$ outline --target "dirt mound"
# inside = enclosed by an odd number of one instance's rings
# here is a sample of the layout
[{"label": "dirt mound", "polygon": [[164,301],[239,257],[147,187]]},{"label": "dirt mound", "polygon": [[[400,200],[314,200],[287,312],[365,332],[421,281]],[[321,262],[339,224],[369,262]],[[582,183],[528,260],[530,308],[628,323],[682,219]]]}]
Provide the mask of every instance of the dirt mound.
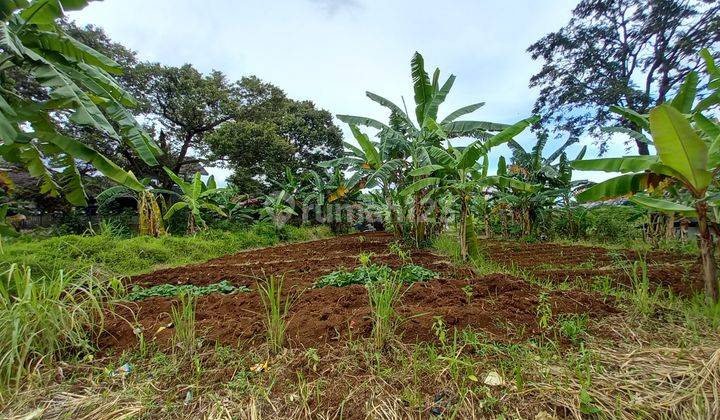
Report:
[{"label": "dirt mound", "polygon": [[[129,279],[130,283],[147,286],[167,283],[205,285],[225,280],[255,289],[257,280],[264,275],[284,275],[287,293],[297,294],[287,332],[291,346],[310,347],[370,334],[371,327],[366,289],[362,286],[312,288],[313,283],[321,276],[342,268],[353,269],[358,265],[357,255],[362,252],[374,252],[373,262],[396,268],[408,263],[387,249],[394,237],[385,233],[367,233],[248,251],[189,266],[161,270]],[[432,325],[439,316],[450,327],[471,327],[499,339],[514,340],[539,333],[537,309],[542,289],[519,278],[500,274],[478,276],[469,270],[455,267],[445,258],[427,250],[416,250],[411,255],[412,262],[440,273],[439,279],[412,285],[403,295],[399,311],[407,320],[400,329],[404,341],[435,340]],[[198,333],[208,342],[227,344],[249,344],[264,340],[260,300],[255,292],[226,295],[215,294],[199,298],[196,313]],[[146,340],[154,339],[166,344],[172,334],[172,329],[160,329],[168,324],[173,298],[151,298],[117,307],[115,316],[110,316],[100,344],[103,348],[120,350],[137,345],[138,338],[133,331],[133,324],[141,326]],[[612,257],[602,248],[569,247],[546,244],[512,244],[504,242],[490,242],[489,247],[492,258],[501,263],[513,263],[521,267],[547,274],[547,263],[568,266],[565,275],[590,257],[597,262],[612,263]],[[549,301],[554,315],[584,313],[599,317],[616,311],[598,295],[577,290],[549,293]],[[670,284],[683,273],[664,271]]]}]

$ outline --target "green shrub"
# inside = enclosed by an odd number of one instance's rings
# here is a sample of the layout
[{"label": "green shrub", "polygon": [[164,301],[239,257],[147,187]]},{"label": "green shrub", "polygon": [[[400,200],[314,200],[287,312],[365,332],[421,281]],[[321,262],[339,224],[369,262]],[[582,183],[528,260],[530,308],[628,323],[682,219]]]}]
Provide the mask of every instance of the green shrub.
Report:
[{"label": "green shrub", "polygon": [[418,265],[410,264],[403,266],[396,270],[384,265],[371,264],[366,266],[361,266],[352,271],[340,270],[321,277],[313,286],[318,287],[332,286],[341,287],[356,284],[363,284],[367,285],[386,278],[392,277],[401,283],[410,284],[420,281],[424,281],[438,277],[438,273]]}]

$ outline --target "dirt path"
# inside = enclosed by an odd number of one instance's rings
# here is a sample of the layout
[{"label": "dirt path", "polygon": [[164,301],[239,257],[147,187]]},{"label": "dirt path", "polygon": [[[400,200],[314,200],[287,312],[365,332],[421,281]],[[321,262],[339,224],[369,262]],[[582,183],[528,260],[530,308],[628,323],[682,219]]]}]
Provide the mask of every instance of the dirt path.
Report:
[{"label": "dirt path", "polygon": [[[350,336],[368,336],[371,328],[368,316],[367,294],[363,286],[312,288],[312,284],[321,276],[342,268],[353,269],[358,265],[357,255],[362,252],[374,252],[373,262],[396,268],[405,264],[397,255],[389,252],[387,245],[393,241],[392,235],[384,233],[359,234],[243,252],[199,264],[162,270],[132,278],[131,283],[147,286],[166,283],[205,285],[225,280],[254,289],[256,281],[264,275],[284,275],[286,288],[299,295],[293,307],[287,333],[291,346],[311,347],[343,340]],[[499,274],[477,276],[469,270],[456,268],[446,258],[425,249],[412,252],[412,262],[440,273],[439,279],[412,285],[404,295],[399,311],[409,319],[400,330],[404,341],[433,340],[432,323],[441,316],[449,326],[471,327],[499,340],[520,339],[540,332],[536,314],[538,302],[542,289],[520,278]],[[563,282],[569,276],[590,279],[598,275],[608,275],[620,281],[625,275],[610,267],[614,257],[603,248],[573,247],[545,244],[518,244],[506,242],[489,242],[490,257],[499,263],[515,265],[544,277]],[[227,344],[250,344],[264,340],[260,300],[255,292],[226,295],[211,295],[199,298],[196,317],[199,333],[206,341]],[[102,348],[120,350],[134,346],[138,343],[131,324],[135,322],[141,325],[146,339],[154,338],[164,344],[172,336],[171,328],[155,333],[169,322],[169,312],[174,299],[150,298],[118,309],[118,317],[110,318],[101,342]],[[549,294],[553,315],[584,313],[598,318],[617,311],[598,294],[577,290],[568,290]],[[654,254],[648,259],[658,267],[656,280],[686,292],[693,287],[682,268],[669,255]],[[472,286],[472,299],[468,299],[462,287]],[[560,271],[550,265],[564,267]]]}]

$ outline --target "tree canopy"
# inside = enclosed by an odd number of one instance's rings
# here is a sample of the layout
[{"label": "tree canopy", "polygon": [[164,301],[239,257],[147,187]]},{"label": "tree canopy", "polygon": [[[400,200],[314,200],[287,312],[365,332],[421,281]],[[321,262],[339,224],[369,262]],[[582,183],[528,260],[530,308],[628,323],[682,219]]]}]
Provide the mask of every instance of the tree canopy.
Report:
[{"label": "tree canopy", "polygon": [[[689,71],[698,70],[703,64],[697,54],[699,48],[708,47],[713,55],[717,53],[720,40],[720,3],[706,0],[583,0],[575,8],[568,24],[559,30],[545,36],[527,49],[534,59],[542,60],[544,66],[530,79],[530,86],[541,88],[533,110],[558,131],[574,136],[589,132],[597,136],[601,154],[606,151],[610,132],[600,130],[607,125],[618,125],[631,129],[638,129],[632,121],[607,111],[614,106],[629,108],[645,115],[652,107],[664,102],[670,93],[675,92]],[[649,154],[648,145],[640,140],[634,140],[640,154]]]}]

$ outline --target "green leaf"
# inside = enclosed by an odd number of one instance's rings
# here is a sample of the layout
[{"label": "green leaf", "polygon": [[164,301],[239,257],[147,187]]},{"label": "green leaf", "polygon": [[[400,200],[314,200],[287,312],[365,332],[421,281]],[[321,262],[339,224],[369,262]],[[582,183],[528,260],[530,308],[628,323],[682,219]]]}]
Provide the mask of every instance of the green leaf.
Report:
[{"label": "green leaf", "polygon": [[83,91],[71,80],[65,75],[60,72],[51,64],[47,63],[36,66],[31,70],[33,74],[43,86],[50,88],[50,96],[51,100],[47,103],[48,107],[63,109],[71,109],[74,111],[69,119],[77,124],[91,126],[104,132],[115,138],[119,138],[116,132],[97,106],[87,94]]},{"label": "green leaf", "polygon": [[578,170],[628,173],[631,172],[639,172],[650,169],[651,166],[659,161],[659,156],[631,156],[616,158],[605,158],[597,159],[577,160],[570,163],[571,167]]},{"label": "green leaf", "polygon": [[187,203],[183,201],[180,201],[174,204],[168,209],[163,217],[164,220],[168,221],[176,212],[188,207]]},{"label": "green leaf", "polygon": [[663,104],[650,111],[650,127],[658,154],[661,162],[678,172],[684,177],[683,181],[693,187],[697,192],[705,190],[712,180],[712,174],[707,170],[708,156],[708,147],[693,129],[683,114],[667,104]]},{"label": "green leaf", "polygon": [[92,164],[92,166],[104,175],[118,183],[136,191],[141,191],[145,188],[132,174],[125,171],[101,154],[80,142],[72,138],[54,133],[43,133],[42,139],[59,147],[63,152],[67,153],[76,158]]},{"label": "green leaf", "polygon": [[708,156],[708,169],[714,170],[720,166],[720,134],[719,134],[712,143],[709,149]]},{"label": "green leaf", "polygon": [[433,88],[428,75],[424,68],[424,60],[421,54],[415,52],[411,60],[411,73],[413,81],[414,91],[414,98],[416,105],[416,116],[419,125],[422,127],[426,113],[426,108],[429,107],[433,97]]},{"label": "green leaf", "polygon": [[441,170],[446,168],[444,166],[435,164],[430,164],[432,165],[423,166],[410,171],[407,175],[415,177],[418,176],[423,176],[428,175],[436,171]]},{"label": "green leaf", "polygon": [[478,141],[473,143],[465,149],[457,166],[458,169],[465,169],[474,165],[482,155],[487,154],[494,147],[507,142],[523,131],[529,126],[540,119],[537,117],[530,117],[505,128],[501,132],[494,135],[484,142]]},{"label": "green leaf", "polygon": [[31,4],[20,12],[20,17],[28,24],[38,24],[40,25],[53,23],[55,20],[63,16],[61,5],[57,0],[33,0]]},{"label": "green leaf", "polygon": [[695,71],[691,71],[687,75],[684,82],[681,85],[675,97],[671,102],[672,106],[681,113],[688,114],[692,111],[692,107],[697,93],[697,86],[699,82],[699,76]]},{"label": "green leaf", "polygon": [[479,131],[500,131],[509,127],[509,125],[483,121],[455,121],[449,123],[441,124],[442,129],[445,131],[450,138],[454,137],[471,136]]},{"label": "green leaf", "polygon": [[404,123],[404,127],[408,132],[412,133],[416,133],[417,129],[408,116],[403,110],[392,102],[376,94],[370,92],[366,92],[366,96],[367,96],[372,100],[388,108],[402,118]]},{"label": "green leaf", "polygon": [[5,21],[16,11],[23,8],[27,7],[29,3],[27,0],[5,0],[0,2],[0,20]]},{"label": "green leaf", "polygon": [[485,105],[485,101],[473,104],[462,107],[455,111],[451,113],[442,120],[440,124],[443,125],[452,122],[461,116],[466,115],[475,111]]},{"label": "green leaf", "polygon": [[411,184],[401,191],[400,194],[403,196],[407,196],[415,193],[425,188],[437,185],[441,182],[441,178],[429,177],[428,178],[424,178],[417,181]]},{"label": "green leaf", "polygon": [[644,191],[648,188],[651,174],[647,173],[642,173],[638,174],[630,174],[618,176],[597,184],[578,194],[576,198],[578,202],[584,202],[603,201],[609,199],[631,195],[640,192]]},{"label": "green leaf", "polygon": [[350,125],[351,130],[353,135],[360,145],[364,154],[365,158],[367,162],[373,169],[378,169],[382,162],[380,155],[378,151],[365,133],[363,133],[354,125]]},{"label": "green leaf", "polygon": [[628,136],[632,139],[639,142],[652,145],[653,143],[651,139],[650,139],[642,133],[625,127],[602,127],[601,130],[602,132],[611,133],[619,133],[624,134]]},{"label": "green leaf", "polygon": [[190,196],[192,195],[192,185],[184,181],[171,170],[167,167],[163,167],[164,170],[175,184],[179,186],[184,194]]},{"label": "green leaf", "polygon": [[425,112],[424,118],[430,118],[437,121],[437,115],[439,107],[445,100],[451,89],[456,79],[454,75],[451,75],[437,92],[435,92],[432,98],[430,105],[426,107]]},{"label": "green leaf", "polygon": [[643,195],[637,195],[630,198],[630,201],[641,206],[657,211],[674,214],[679,213],[686,217],[696,217],[696,212],[693,207],[663,199],[655,198]]},{"label": "green leaf", "polygon": [[515,191],[532,193],[538,191],[541,187],[540,185],[528,183],[517,179],[504,176],[492,176],[487,178],[487,180],[490,184],[500,188],[509,188]]},{"label": "green leaf", "polygon": [[696,112],[693,116],[693,118],[697,126],[702,130],[705,135],[707,139],[711,141],[720,135],[720,124],[711,120],[700,113]]},{"label": "green leaf", "polygon": [[649,131],[649,124],[646,116],[642,115],[631,109],[617,106],[610,106],[609,110],[620,115],[627,120],[633,123],[640,128]]},{"label": "green leaf", "polygon": [[120,65],[113,60],[69,36],[62,33],[43,31],[38,31],[33,33],[33,37],[25,45],[33,49],[40,55],[46,55],[47,51],[55,52],[61,55],[70,62],[77,63],[83,63],[101,68],[106,71],[116,74],[122,74],[122,69]]},{"label": "green leaf", "polygon": [[350,125],[354,125],[367,126],[380,130],[385,129],[389,129],[388,126],[374,119],[365,117],[364,117],[339,114],[335,116],[341,121]]}]

